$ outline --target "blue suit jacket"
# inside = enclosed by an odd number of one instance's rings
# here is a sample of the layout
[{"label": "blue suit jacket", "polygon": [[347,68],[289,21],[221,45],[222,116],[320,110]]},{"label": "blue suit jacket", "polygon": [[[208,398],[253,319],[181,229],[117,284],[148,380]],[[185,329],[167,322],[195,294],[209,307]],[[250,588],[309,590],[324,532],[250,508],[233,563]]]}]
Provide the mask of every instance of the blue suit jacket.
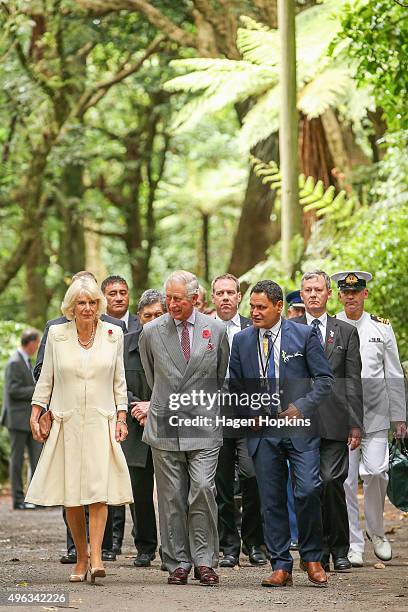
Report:
[{"label": "blue suit jacket", "polygon": [[[293,403],[302,413],[305,418],[312,418],[318,406],[331,392],[334,383],[334,379],[331,369],[314,327],[301,325],[288,320],[282,320],[279,372],[279,393],[281,410],[286,410],[289,404]],[[258,355],[258,330],[254,327],[248,327],[235,335],[232,344],[229,368],[232,389],[253,393],[256,386],[255,382],[260,379]],[[319,446],[319,437],[313,435],[309,437],[302,435],[297,437],[291,437],[293,445],[300,451],[304,451]],[[260,430],[256,436],[252,435],[248,437],[248,447],[251,455],[255,454],[260,438],[265,436],[266,430]],[[278,443],[282,437],[289,437],[287,428],[280,436],[279,430],[274,428],[272,436],[269,431],[267,437]],[[251,416],[258,414],[252,412]]]}]

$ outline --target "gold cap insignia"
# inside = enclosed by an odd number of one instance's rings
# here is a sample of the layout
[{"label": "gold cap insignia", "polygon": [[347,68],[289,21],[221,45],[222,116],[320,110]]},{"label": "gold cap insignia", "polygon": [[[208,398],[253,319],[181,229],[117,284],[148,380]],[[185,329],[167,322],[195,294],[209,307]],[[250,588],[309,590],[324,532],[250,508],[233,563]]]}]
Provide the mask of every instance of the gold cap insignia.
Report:
[{"label": "gold cap insignia", "polygon": [[359,282],[359,280],[357,276],[353,273],[349,273],[345,279],[345,283],[348,284],[353,285]]}]

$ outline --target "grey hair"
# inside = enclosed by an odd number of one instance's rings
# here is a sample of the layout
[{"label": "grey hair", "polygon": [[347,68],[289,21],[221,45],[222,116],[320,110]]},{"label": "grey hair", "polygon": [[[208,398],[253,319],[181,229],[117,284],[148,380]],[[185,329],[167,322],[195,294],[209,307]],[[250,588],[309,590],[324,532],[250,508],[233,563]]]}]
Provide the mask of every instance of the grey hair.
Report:
[{"label": "grey hair", "polygon": [[166,290],[168,284],[172,282],[183,283],[186,287],[187,297],[191,298],[193,296],[199,294],[199,284],[197,279],[195,275],[190,272],[182,270],[179,270],[172,273],[166,280],[164,286]]},{"label": "grey hair", "polygon": [[148,289],[143,292],[140,298],[137,309],[137,312],[139,312],[147,306],[154,305],[152,304],[160,303],[164,311],[167,311],[165,297],[162,292],[155,289]]},{"label": "grey hair", "polygon": [[329,276],[325,271],[321,270],[315,270],[304,273],[301,280],[301,288],[303,288],[304,281],[320,277],[323,277],[325,281],[326,287],[329,291],[331,288],[331,281]]}]

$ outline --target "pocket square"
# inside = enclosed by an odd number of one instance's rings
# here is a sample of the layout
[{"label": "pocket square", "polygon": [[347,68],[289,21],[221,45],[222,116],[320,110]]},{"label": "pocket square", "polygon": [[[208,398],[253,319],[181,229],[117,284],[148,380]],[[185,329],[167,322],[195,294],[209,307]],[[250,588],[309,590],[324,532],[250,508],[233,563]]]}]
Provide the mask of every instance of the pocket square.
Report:
[{"label": "pocket square", "polygon": [[209,351],[214,349],[215,347],[215,345],[209,342],[207,346],[207,349],[205,350]]}]

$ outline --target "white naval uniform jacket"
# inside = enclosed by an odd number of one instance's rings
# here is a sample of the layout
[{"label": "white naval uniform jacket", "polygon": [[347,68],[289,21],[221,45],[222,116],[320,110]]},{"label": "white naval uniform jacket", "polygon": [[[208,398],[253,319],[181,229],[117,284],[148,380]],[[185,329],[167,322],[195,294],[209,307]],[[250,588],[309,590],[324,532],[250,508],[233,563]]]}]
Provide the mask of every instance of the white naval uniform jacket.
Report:
[{"label": "white naval uniform jacket", "polygon": [[336,317],[356,327],[359,334],[362,365],[362,376],[364,412],[364,427],[365,433],[371,433],[389,429],[391,422],[406,420],[406,407],[404,381],[403,373],[399,358],[397,343],[392,327],[387,320],[378,318],[365,312],[357,322],[348,318],[343,310]]}]

